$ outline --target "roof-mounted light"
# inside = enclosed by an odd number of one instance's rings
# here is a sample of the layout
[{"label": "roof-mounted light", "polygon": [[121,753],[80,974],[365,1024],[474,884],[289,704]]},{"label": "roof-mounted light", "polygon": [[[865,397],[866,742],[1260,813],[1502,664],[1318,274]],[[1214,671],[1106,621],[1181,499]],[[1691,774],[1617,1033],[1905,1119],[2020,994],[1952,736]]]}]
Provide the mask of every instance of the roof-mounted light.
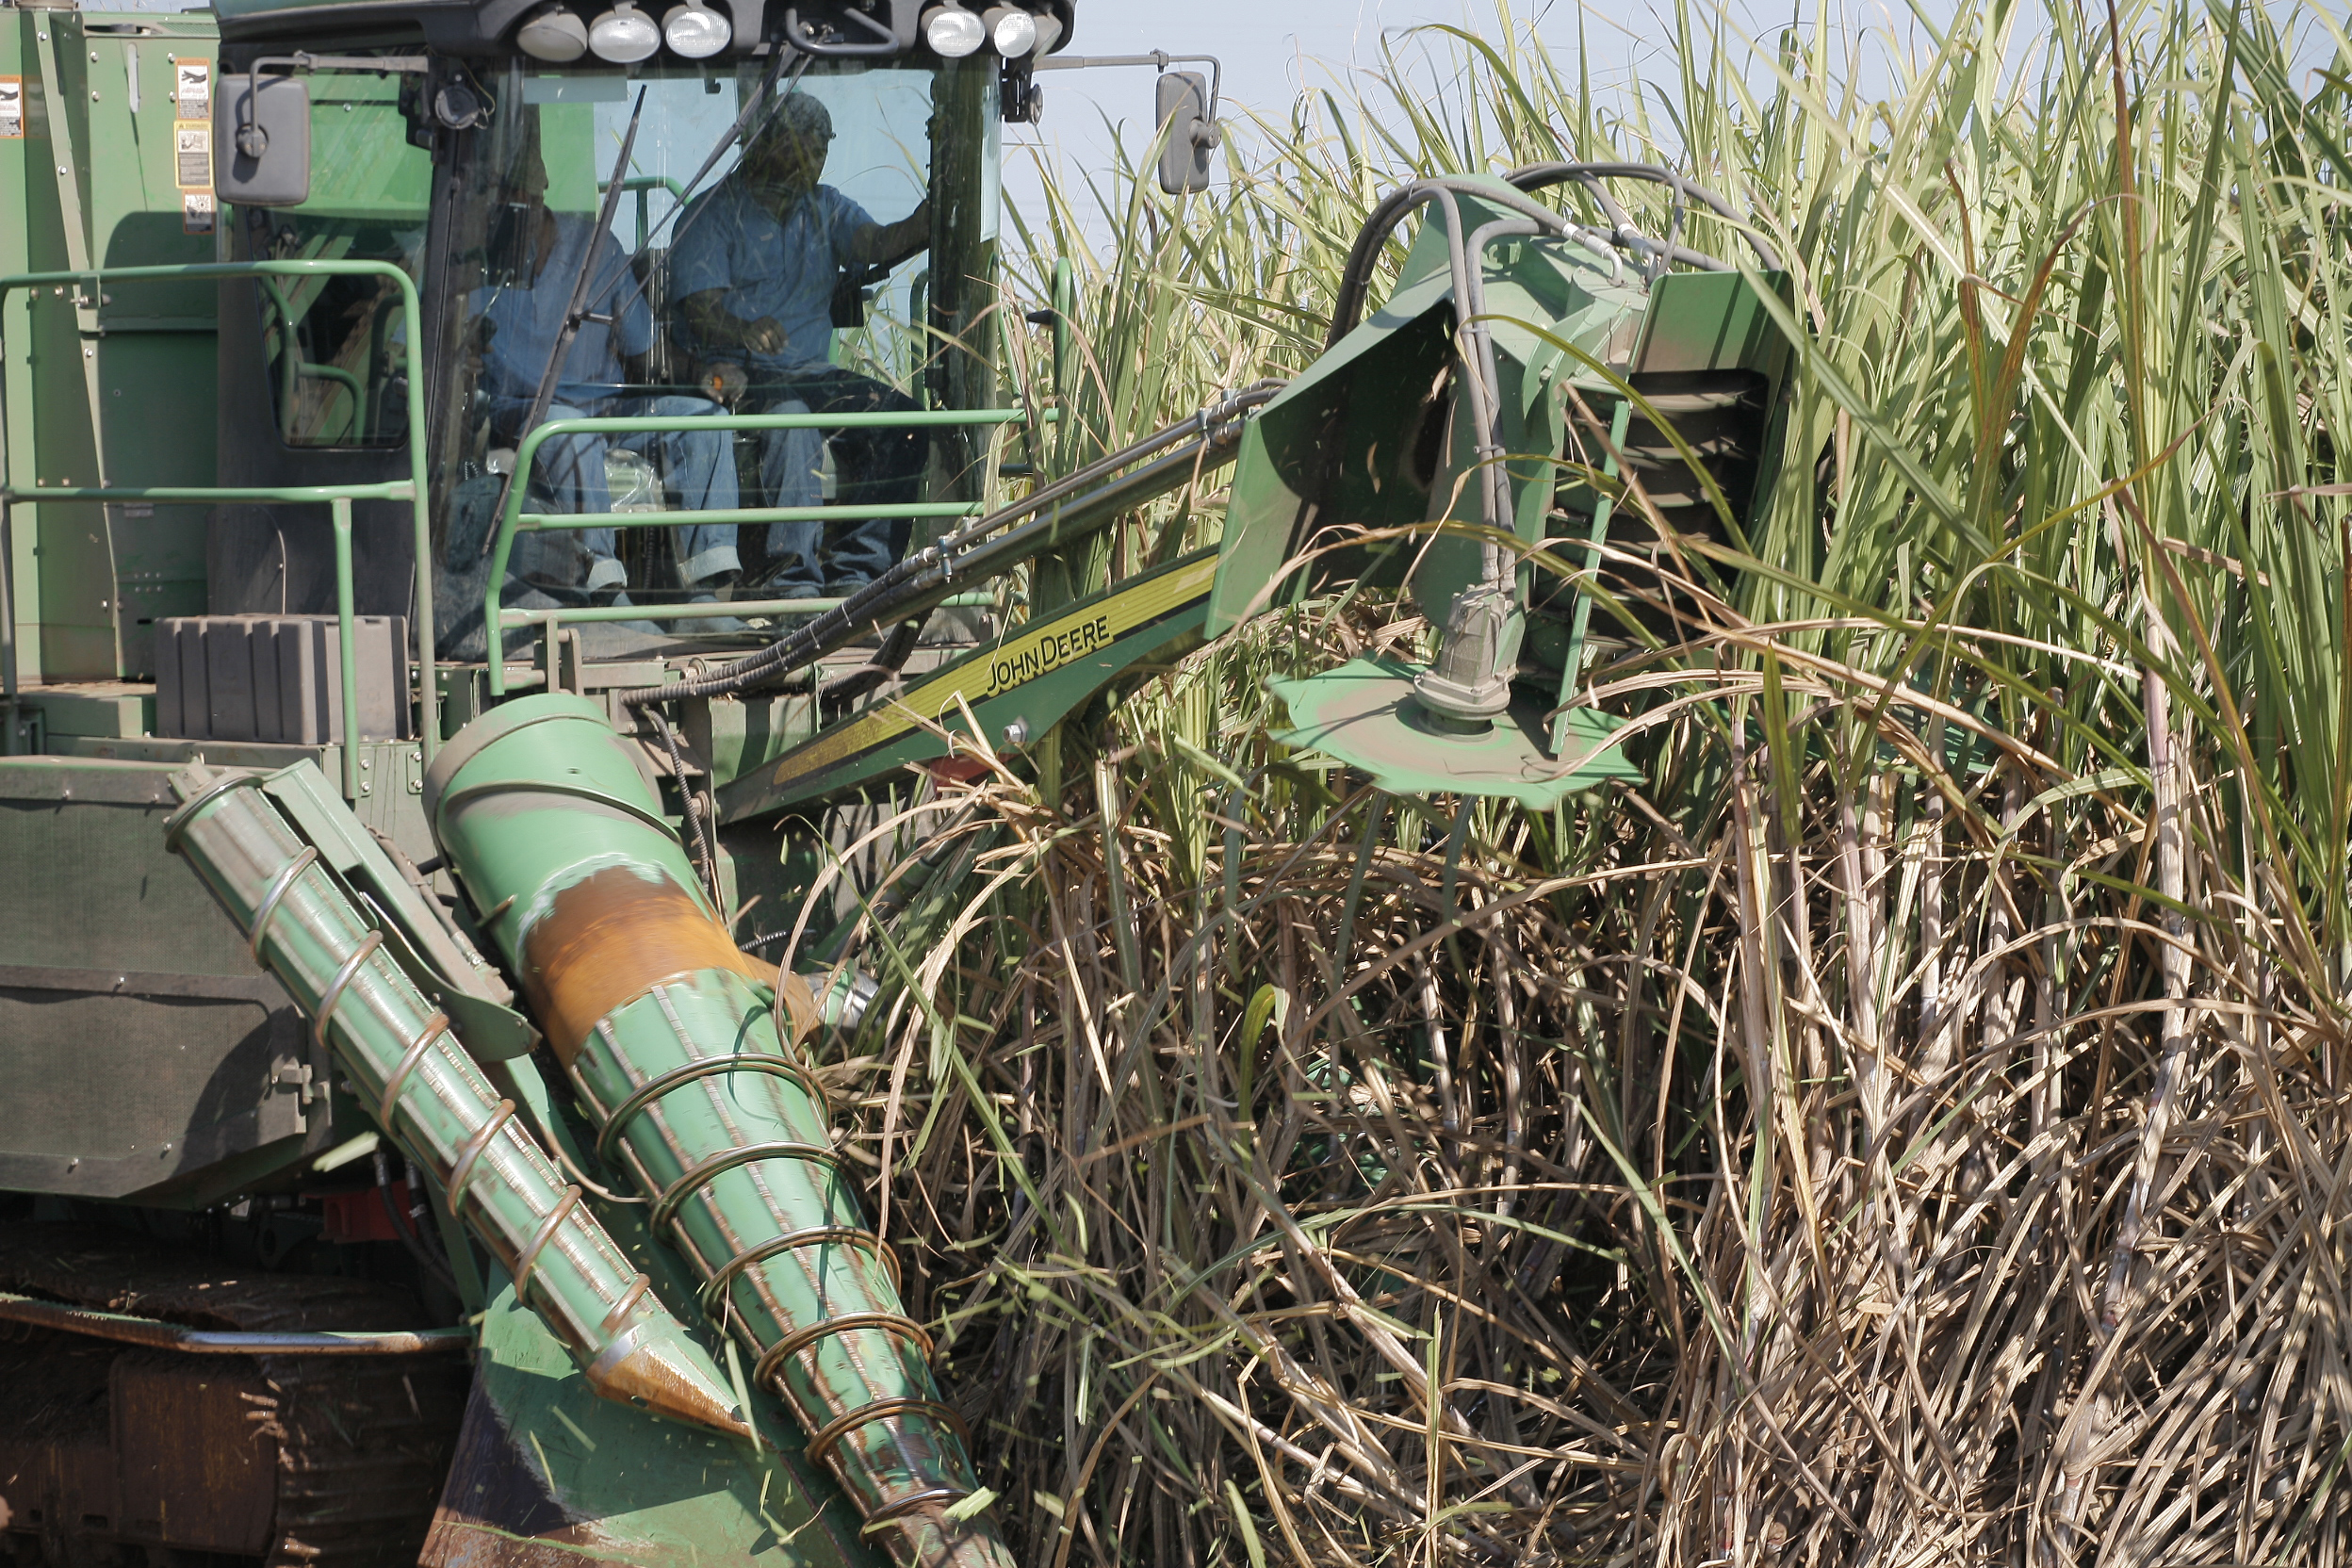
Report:
[{"label": "roof-mounted light", "polygon": [[589,49],[588,30],[578,15],[558,4],[540,9],[522,24],[515,36],[516,46],[533,58],[555,63],[567,63],[578,59]]},{"label": "roof-mounted light", "polygon": [[662,33],[650,18],[635,9],[631,0],[620,0],[588,26],[588,47],[598,58],[614,63],[626,64],[639,62],[652,56],[662,45]]},{"label": "roof-mounted light", "polygon": [[951,3],[938,7],[925,17],[923,28],[925,41],[934,52],[944,58],[961,58],[975,53],[987,40],[987,30],[980,16]]},{"label": "roof-mounted light", "polygon": [[1010,5],[997,5],[985,9],[981,18],[990,44],[998,54],[1009,59],[1027,57],[1035,49],[1039,35],[1036,17],[1028,11]]},{"label": "roof-mounted light", "polygon": [[731,40],[731,26],[727,20],[699,0],[689,0],[667,12],[662,24],[662,36],[671,51],[691,60],[708,58],[725,49]]}]

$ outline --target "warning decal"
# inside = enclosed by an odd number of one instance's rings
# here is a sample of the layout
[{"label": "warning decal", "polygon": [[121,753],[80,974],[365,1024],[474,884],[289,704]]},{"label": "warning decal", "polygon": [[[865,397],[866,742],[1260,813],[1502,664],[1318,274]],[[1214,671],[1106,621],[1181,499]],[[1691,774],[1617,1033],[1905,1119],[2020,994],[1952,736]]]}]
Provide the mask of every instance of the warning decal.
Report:
[{"label": "warning decal", "polygon": [[0,139],[24,139],[24,96],[23,82],[21,76],[0,76]]},{"label": "warning decal", "polygon": [[184,232],[190,235],[209,235],[215,232],[215,196],[209,192],[183,192]]},{"label": "warning decal", "polygon": [[179,119],[208,121],[211,115],[211,66],[208,60],[174,58],[176,112]]},{"label": "warning decal", "polygon": [[183,188],[192,188],[209,191],[213,184],[211,143],[212,131],[208,122],[181,120],[174,124],[177,185]]}]

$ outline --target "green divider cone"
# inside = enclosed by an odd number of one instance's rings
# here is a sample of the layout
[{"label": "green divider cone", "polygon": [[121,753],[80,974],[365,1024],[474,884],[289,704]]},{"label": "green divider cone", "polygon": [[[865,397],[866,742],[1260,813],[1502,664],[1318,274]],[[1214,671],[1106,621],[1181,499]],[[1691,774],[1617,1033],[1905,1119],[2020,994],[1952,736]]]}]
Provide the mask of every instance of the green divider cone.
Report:
[{"label": "green divider cone", "polygon": [[956,1504],[977,1490],[956,1413],[941,1403],[928,1366],[929,1338],[902,1310],[888,1249],[866,1228],[857,1195],[833,1154],[823,1094],[780,1036],[768,969],[737,951],[701,890],[637,755],[592,703],[551,694],[508,703],[479,719],[442,748],[425,781],[427,818],[491,939],[506,956],[598,1135],[598,1153],[629,1173],[651,1202],[650,1227],[706,1280],[705,1307],[754,1354],[755,1377],[792,1408],[809,1436],[809,1455],[831,1468],[895,1560],[932,1568],[1009,1568],[1010,1557],[988,1517],[956,1518]]},{"label": "green divider cone", "polygon": [[261,788],[265,776],[248,772],[216,774],[198,763],[173,776],[185,805],[166,823],[168,843],[192,866],[376,1110],[381,1129],[417,1165],[431,1172],[467,1230],[514,1276],[516,1291],[548,1324],[600,1396],[671,1417],[745,1436],[750,1429],[718,1367],[687,1335],[527,1131],[462,1047],[448,1020],[397,962],[388,933],[373,927],[314,846],[306,844]]}]

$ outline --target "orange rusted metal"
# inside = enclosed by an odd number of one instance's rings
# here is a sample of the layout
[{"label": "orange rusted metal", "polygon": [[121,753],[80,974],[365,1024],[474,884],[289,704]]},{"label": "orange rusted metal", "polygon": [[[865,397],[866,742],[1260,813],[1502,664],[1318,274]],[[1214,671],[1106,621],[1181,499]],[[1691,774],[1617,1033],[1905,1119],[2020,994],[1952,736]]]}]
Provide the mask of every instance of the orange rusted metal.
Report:
[{"label": "orange rusted metal", "polygon": [[625,866],[607,866],[554,893],[549,909],[531,923],[524,939],[521,980],[531,1007],[562,1062],[568,1067],[580,1043],[600,1020],[662,985],[708,970],[726,970],[776,988],[796,1040],[813,1025],[818,1010],[806,983],[739,949],[705,906],[675,883]]}]

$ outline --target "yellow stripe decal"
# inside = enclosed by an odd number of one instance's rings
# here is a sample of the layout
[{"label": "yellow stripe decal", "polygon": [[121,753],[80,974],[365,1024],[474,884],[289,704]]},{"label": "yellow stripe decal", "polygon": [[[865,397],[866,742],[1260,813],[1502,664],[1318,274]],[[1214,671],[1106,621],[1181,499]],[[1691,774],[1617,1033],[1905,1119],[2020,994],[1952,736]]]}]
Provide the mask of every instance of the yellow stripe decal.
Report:
[{"label": "yellow stripe decal", "polygon": [[830,767],[900,737],[924,717],[943,722],[955,712],[957,697],[974,706],[1109,647],[1127,635],[1205,596],[1214,580],[1217,559],[1213,551],[1202,558],[1139,581],[1131,588],[1056,616],[1039,626],[1016,628],[995,649],[978,651],[882,707],[778,759],[767,768],[762,783],[770,787]]}]

